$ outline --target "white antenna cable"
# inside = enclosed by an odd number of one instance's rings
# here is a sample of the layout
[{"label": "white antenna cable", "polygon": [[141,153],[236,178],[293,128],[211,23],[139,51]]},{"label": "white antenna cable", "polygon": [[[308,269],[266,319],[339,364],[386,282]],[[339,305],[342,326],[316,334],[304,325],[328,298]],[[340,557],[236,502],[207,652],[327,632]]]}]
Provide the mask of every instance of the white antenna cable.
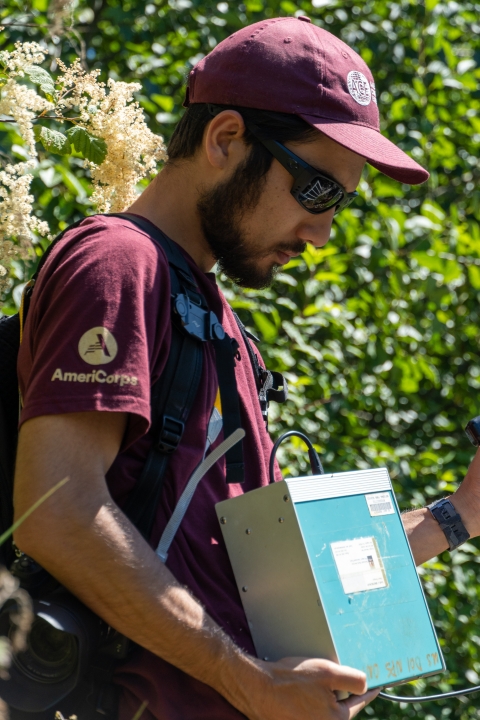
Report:
[{"label": "white antenna cable", "polygon": [[[238,428],[228,437],[204,459],[196,469],[190,478],[161,537],[156,553],[165,564],[171,544],[188,508],[195,491],[199,483],[204,476],[210,469],[225,453],[245,436],[245,432],[242,428]],[[221,427],[221,422],[215,437],[209,433],[207,444],[207,448],[213,443]]]}]

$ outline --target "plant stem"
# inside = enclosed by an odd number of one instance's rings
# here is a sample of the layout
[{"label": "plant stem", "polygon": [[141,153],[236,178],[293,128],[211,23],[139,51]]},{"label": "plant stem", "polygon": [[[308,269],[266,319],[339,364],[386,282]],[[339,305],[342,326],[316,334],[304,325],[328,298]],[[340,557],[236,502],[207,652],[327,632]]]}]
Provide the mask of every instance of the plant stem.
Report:
[{"label": "plant stem", "polygon": [[11,527],[0,536],[0,547],[15,531],[38,507],[55,493],[59,489],[67,483],[70,479],[68,476],[58,483],[33,504]]}]

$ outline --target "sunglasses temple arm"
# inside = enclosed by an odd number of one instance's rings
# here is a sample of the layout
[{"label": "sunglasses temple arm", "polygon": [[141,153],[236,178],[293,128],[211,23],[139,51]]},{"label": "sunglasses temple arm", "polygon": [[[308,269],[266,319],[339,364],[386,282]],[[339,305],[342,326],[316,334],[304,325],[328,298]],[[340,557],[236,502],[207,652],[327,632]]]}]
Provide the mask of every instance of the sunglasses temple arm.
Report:
[{"label": "sunglasses temple arm", "polygon": [[295,155],[284,146],[269,138],[262,137],[262,133],[257,126],[249,122],[247,126],[250,131],[271,153],[284,168],[298,181],[304,171],[309,169],[309,165]]}]

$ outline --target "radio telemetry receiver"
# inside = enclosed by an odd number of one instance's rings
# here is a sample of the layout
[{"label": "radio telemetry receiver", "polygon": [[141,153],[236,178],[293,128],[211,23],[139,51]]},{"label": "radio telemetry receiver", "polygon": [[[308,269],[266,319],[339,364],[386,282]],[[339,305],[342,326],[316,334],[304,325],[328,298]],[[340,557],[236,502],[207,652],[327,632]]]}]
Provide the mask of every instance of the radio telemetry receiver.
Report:
[{"label": "radio telemetry receiver", "polygon": [[216,509],[258,656],[267,660],[276,660],[288,656],[302,656],[328,659],[365,671],[369,688],[389,686],[444,671],[445,665],[407,539],[387,469],[379,469],[309,476],[284,480],[217,504]]},{"label": "radio telemetry receiver", "polygon": [[[277,440],[271,454],[269,485],[217,504],[216,510],[258,657],[273,661],[289,656],[323,658],[361,670],[367,675],[368,688],[388,687],[445,671],[445,664],[401,518],[387,468],[326,474],[311,441],[302,433],[290,430]],[[313,474],[274,482],[274,461],[279,444],[292,435],[298,436],[307,444]],[[430,508],[444,531],[452,550],[469,537],[454,507],[436,517],[448,501],[439,501]],[[423,702],[479,692],[480,685],[435,695],[406,697],[380,693],[380,697],[397,702]],[[476,446],[480,446],[480,420],[478,416],[466,426],[467,435]]]}]

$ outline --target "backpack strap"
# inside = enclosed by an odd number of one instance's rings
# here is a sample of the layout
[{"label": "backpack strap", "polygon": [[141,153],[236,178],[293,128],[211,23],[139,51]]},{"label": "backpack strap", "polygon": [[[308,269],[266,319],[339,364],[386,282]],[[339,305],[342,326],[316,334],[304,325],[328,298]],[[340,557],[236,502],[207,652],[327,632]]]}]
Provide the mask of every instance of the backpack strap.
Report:
[{"label": "backpack strap", "polygon": [[[178,446],[197,393],[203,369],[203,342],[212,341],[215,349],[217,371],[220,393],[225,437],[241,426],[239,401],[234,368],[238,344],[227,335],[217,317],[209,308],[198,288],[186,260],[176,245],[148,220],[127,213],[117,214],[141,228],[165,251],[169,263],[172,300],[172,333],[170,353],[162,374],[153,387],[151,403],[153,444],[140,477],[123,511],[147,539],[151,532],[170,456]],[[238,443],[226,453],[227,471],[227,482],[243,482],[244,469],[242,445]]]}]

